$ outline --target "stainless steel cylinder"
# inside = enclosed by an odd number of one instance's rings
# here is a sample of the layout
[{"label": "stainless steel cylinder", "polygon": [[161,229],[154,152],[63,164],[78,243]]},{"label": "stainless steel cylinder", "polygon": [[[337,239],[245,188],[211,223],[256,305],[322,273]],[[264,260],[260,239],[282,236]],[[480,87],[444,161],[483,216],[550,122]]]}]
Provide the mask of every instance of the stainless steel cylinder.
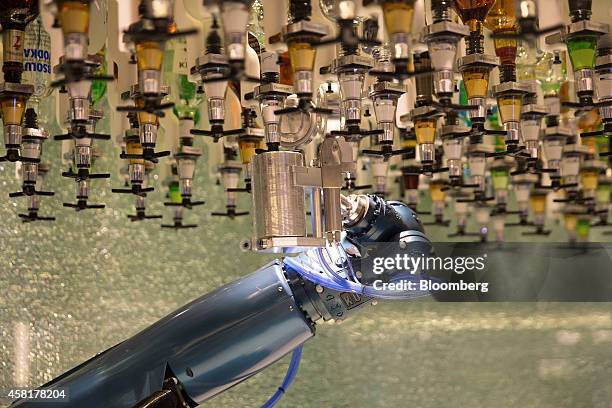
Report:
[{"label": "stainless steel cylinder", "polygon": [[79,168],[88,168],[91,166],[92,150],[92,146],[75,146],[74,151],[74,157],[75,165]]},{"label": "stainless steel cylinder", "polygon": [[[599,107],[599,112],[603,120],[608,120],[612,119],[612,107],[610,106]],[[609,100],[604,100],[607,101]]]},{"label": "stainless steel cylinder", "polygon": [[342,104],[345,120],[353,122],[359,122],[361,119],[361,101],[354,99],[342,100]]},{"label": "stainless steel cylinder", "polygon": [[393,55],[394,59],[407,59],[410,55],[410,51],[409,46],[410,42],[409,33],[395,33],[391,35],[391,41],[393,45]]},{"label": "stainless steel cylinder", "polygon": [[462,164],[460,159],[450,159],[447,161],[448,169],[448,173],[449,177],[461,177],[463,171]]},{"label": "stainless steel cylinder", "polygon": [[[560,160],[547,160],[547,169],[550,169],[557,170],[557,174],[560,167]],[[558,177],[558,174],[557,175]]]},{"label": "stainless steel cylinder", "polygon": [[208,102],[208,106],[209,120],[212,122],[224,122],[224,99],[212,98]]},{"label": "stainless steel cylinder", "polygon": [[4,128],[4,142],[6,146],[12,146],[17,147],[21,145],[22,137],[22,130],[21,126],[17,125],[5,125]]},{"label": "stainless steel cylinder", "polygon": [[145,197],[140,195],[136,195],[136,197],[135,206],[137,210],[145,210]]},{"label": "stainless steel cylinder", "polygon": [[593,91],[594,72],[590,69],[583,69],[575,72],[574,75],[575,84],[576,92],[578,93],[582,92]]},{"label": "stainless steel cylinder", "polygon": [[28,201],[28,211],[36,211],[39,209],[40,205],[40,196],[36,195],[32,195],[32,196],[27,197]]},{"label": "stainless steel cylinder", "polygon": [[87,98],[70,98],[69,102],[70,106],[69,114],[71,121],[78,121],[85,122],[89,120],[89,108],[90,104]]},{"label": "stainless steel cylinder", "polygon": [[507,144],[510,143],[518,143],[520,138],[520,124],[517,122],[507,122],[504,126],[504,127],[507,132],[505,139]]},{"label": "stainless steel cylinder", "polygon": [[421,162],[426,163],[430,163],[434,161],[435,157],[435,145],[433,144],[428,143],[426,144],[421,144],[419,145]]},{"label": "stainless steel cylinder", "polygon": [[477,191],[482,192],[485,190],[485,180],[484,176],[476,175],[478,176],[475,175],[471,176],[471,182],[476,185],[478,186],[474,189]]},{"label": "stainless steel cylinder", "polygon": [[537,140],[526,140],[524,141],[525,147],[525,149],[532,159],[533,158],[538,158],[539,145],[539,141]]},{"label": "stainless steel cylinder", "polygon": [[394,129],[395,125],[394,123],[386,122],[382,122],[381,124],[380,122],[380,127],[383,131],[384,132],[378,135],[377,134],[377,139],[378,143],[382,143],[393,142],[394,138]]},{"label": "stainless steel cylinder", "polygon": [[76,193],[77,199],[88,199],[89,195],[89,179],[81,179],[76,182]]},{"label": "stainless steel cylinder", "polygon": [[468,113],[469,118],[473,120],[476,119],[482,119],[486,118],[486,98],[472,98],[469,100],[469,104],[478,106],[478,109],[469,110]]},{"label": "stainless steel cylinder", "polygon": [[227,49],[227,53],[229,60],[245,60],[245,48],[243,44],[244,41],[240,33],[230,33],[234,35],[225,38],[228,44],[226,47]]},{"label": "stainless steel cylinder", "polygon": [[133,184],[142,184],[145,174],[145,165],[140,163],[134,163],[128,165],[128,169],[130,178],[130,182]]},{"label": "stainless steel cylinder", "polygon": [[306,233],[306,224],[304,188],[296,185],[292,166],[304,166],[304,159],[301,153],[286,151],[271,151],[255,155],[252,162],[253,166],[252,183],[254,214],[254,228],[257,239],[276,237],[303,237]]},{"label": "stainless steel cylinder", "polygon": [[265,98],[260,105],[264,126],[265,135],[267,143],[280,143],[280,117],[274,112],[277,110],[282,109],[282,100],[275,98]]},{"label": "stainless steel cylinder", "polygon": [[35,184],[37,180],[38,174],[38,163],[24,162],[22,166],[22,179],[25,184]]},{"label": "stainless steel cylinder", "polygon": [[413,205],[415,208],[418,203],[419,199],[419,191],[415,189],[415,190],[410,189],[412,190],[405,190],[404,193],[404,200],[408,205],[412,207]]},{"label": "stainless steel cylinder", "polygon": [[452,95],[454,91],[453,71],[444,70],[442,71],[438,71],[434,73],[434,87],[436,95]]},{"label": "stainless steel cylinder", "polygon": [[294,87],[296,94],[300,95],[307,94],[312,94],[312,72],[303,70],[304,71],[296,71],[294,75]]},{"label": "stainless steel cylinder", "polygon": [[147,123],[140,126],[140,141],[143,146],[154,146],[156,143],[158,129],[156,125]]},{"label": "stainless steel cylinder", "polygon": [[41,157],[42,147],[42,142],[38,139],[24,139],[22,142],[21,153],[22,157],[34,159],[38,159]]},{"label": "stainless steel cylinder", "polygon": [[67,61],[80,61],[84,60],[87,56],[88,40],[87,35],[82,33],[70,33],[64,36],[64,56]]},{"label": "stainless steel cylinder", "polygon": [[161,86],[161,72],[157,70],[143,70],[139,72],[139,85],[141,90],[143,94],[159,94]]},{"label": "stainless steel cylinder", "polygon": [[192,196],[193,188],[193,183],[192,179],[180,179],[179,182],[181,194],[184,197],[188,197]]},{"label": "stainless steel cylinder", "polygon": [[507,203],[508,191],[507,189],[496,189],[495,192],[495,199],[497,204],[500,205],[504,205]]}]

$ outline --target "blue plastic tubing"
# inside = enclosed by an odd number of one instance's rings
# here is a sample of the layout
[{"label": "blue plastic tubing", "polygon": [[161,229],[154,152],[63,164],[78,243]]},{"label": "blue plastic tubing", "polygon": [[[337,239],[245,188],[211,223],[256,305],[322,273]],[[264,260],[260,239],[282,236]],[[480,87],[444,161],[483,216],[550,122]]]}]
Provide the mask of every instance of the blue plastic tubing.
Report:
[{"label": "blue plastic tubing", "polygon": [[290,363],[285,377],[282,384],[272,396],[261,408],[271,408],[275,406],[280,400],[295,378],[298,370],[301,359],[302,353],[302,344],[293,351]]},{"label": "blue plastic tubing", "polygon": [[[305,269],[293,258],[287,257],[283,260],[285,264],[305,278],[315,283],[330,289],[340,291],[349,291],[363,294],[370,297],[385,299],[404,299],[417,297],[414,294],[390,291],[377,290],[370,286],[364,285],[355,281],[355,275],[351,264],[345,256],[344,258],[350,271],[349,276],[353,277],[353,281],[345,279],[338,275],[328,264],[325,260],[321,249],[317,249],[317,256],[319,261],[324,268],[327,274],[321,274]],[[288,370],[282,384],[272,396],[261,408],[272,408],[278,403],[295,378],[298,370],[302,354],[302,347],[300,344],[293,352]]]},{"label": "blue plastic tubing", "polygon": [[[395,300],[416,298],[420,296],[412,292],[408,292],[384,290],[378,290],[371,286],[365,285],[342,278],[331,268],[323,258],[322,253],[318,253],[319,260],[326,273],[320,273],[308,270],[302,266],[299,262],[290,257],[284,257],[283,262],[292,269],[308,280],[329,289],[339,291],[347,291],[362,294],[369,297],[380,299]],[[349,268],[353,268],[352,267],[349,261]]]}]

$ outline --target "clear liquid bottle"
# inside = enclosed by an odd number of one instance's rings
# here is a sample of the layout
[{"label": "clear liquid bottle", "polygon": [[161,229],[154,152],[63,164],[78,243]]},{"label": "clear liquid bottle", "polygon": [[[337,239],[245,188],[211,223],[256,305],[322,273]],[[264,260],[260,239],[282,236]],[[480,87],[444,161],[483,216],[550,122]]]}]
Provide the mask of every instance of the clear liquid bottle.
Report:
[{"label": "clear liquid bottle", "polygon": [[[265,45],[265,35],[263,27],[263,20],[264,14],[263,5],[260,0],[255,0],[251,7],[251,11],[248,24],[247,29],[250,35],[249,38],[249,44],[257,53],[261,53],[261,48]],[[253,43],[251,36],[258,41]]]},{"label": "clear liquid bottle", "polygon": [[40,125],[44,128],[48,128],[48,124],[49,118],[55,117],[55,115],[47,115],[46,112],[41,112],[41,102],[46,98],[50,96],[53,90],[50,85],[52,77],[51,54],[51,42],[49,33],[45,30],[40,16],[27,25],[24,38],[24,47],[23,51],[24,55],[22,82],[34,86],[34,93],[29,97],[28,106],[34,108],[38,115]]}]

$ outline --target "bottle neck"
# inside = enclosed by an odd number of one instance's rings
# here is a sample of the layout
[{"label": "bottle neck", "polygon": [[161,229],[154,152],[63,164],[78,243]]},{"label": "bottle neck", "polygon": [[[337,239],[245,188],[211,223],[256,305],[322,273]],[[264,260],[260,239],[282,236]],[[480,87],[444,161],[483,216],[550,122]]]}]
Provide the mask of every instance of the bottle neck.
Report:
[{"label": "bottle neck", "polygon": [[468,37],[465,38],[466,46],[466,55],[477,54],[484,54],[484,38],[483,34],[479,31],[471,31]]}]

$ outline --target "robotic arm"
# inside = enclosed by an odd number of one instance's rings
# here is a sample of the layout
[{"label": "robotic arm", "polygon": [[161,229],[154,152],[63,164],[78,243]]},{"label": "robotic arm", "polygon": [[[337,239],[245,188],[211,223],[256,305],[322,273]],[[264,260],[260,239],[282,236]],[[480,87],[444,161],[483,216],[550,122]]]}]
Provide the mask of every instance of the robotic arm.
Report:
[{"label": "robotic arm", "polygon": [[[297,272],[286,259],[279,259],[182,307],[131,338],[107,350],[42,386],[46,389],[66,390],[69,401],[40,403],[20,400],[13,403],[12,407],[82,407],[97,408],[118,407],[161,408],[194,407],[247,379],[275,362],[314,336],[317,320],[344,319],[372,299],[363,294],[329,289],[310,281]],[[360,251],[369,243],[400,241],[406,249],[429,253],[431,246],[415,213],[403,203],[389,201],[373,196],[358,195],[342,198],[344,224],[347,241]]]}]

